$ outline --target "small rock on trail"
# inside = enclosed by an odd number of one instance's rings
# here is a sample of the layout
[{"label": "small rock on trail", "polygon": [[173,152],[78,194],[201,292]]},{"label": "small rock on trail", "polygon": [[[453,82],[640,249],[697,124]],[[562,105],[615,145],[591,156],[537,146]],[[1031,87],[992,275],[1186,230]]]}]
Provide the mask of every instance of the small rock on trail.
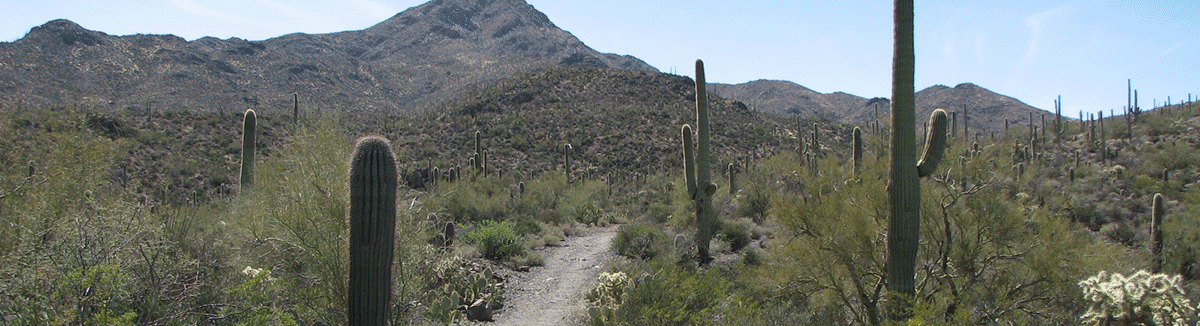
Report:
[{"label": "small rock on trail", "polygon": [[496,311],[494,325],[560,325],[569,324],[579,316],[586,313],[585,294],[594,287],[598,277],[607,261],[615,256],[610,250],[611,244],[617,233],[617,225],[603,228],[593,228],[586,230],[584,235],[569,238],[563,242],[563,246],[547,248],[543,253],[546,265],[531,268],[529,272],[514,275],[510,285],[506,288],[506,308]]}]

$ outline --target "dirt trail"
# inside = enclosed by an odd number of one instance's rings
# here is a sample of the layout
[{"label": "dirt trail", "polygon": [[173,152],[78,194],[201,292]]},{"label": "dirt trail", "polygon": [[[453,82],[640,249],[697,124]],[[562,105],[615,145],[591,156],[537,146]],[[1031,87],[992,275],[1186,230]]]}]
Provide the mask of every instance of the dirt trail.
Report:
[{"label": "dirt trail", "polygon": [[614,257],[610,250],[611,244],[617,233],[617,226],[587,229],[584,235],[570,238],[564,241],[562,246],[549,248],[542,252],[545,259],[545,266],[532,268],[529,272],[514,275],[506,289],[506,307],[496,312],[494,325],[561,325],[570,324],[572,320],[586,313],[585,295],[594,285],[606,262]]}]

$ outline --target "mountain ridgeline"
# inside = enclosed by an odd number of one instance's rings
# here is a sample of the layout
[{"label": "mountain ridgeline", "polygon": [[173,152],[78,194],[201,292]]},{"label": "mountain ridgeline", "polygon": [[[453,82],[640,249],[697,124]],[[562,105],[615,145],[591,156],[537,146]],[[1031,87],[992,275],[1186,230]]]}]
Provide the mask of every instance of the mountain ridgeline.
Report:
[{"label": "mountain ridgeline", "polygon": [[[523,0],[436,0],[414,7],[366,29],[323,34],[295,33],[259,41],[206,37],[191,41],[172,35],[144,35],[113,36],[60,19],[32,28],[25,37],[13,42],[0,42],[0,104],[15,107],[59,107],[76,104],[104,109],[176,109],[239,112],[249,107],[266,114],[286,114],[296,93],[302,106],[347,112],[381,112],[401,116],[438,109],[460,98],[469,97],[501,79],[522,76],[529,71],[575,66],[659,72],[636,57],[598,52],[552,23],[548,17]],[[791,82],[760,80],[735,85],[711,84],[712,93],[745,103],[752,109],[782,116],[820,119],[865,126],[874,122],[876,104],[880,115],[890,114],[887,98],[868,99],[840,92],[822,94]],[[1025,123],[1029,112],[1046,113],[1019,101],[968,83],[954,87],[934,86],[917,93],[918,114],[928,114],[935,106],[957,111],[964,106],[971,110],[970,127],[999,130],[1006,118],[1015,123]]]},{"label": "mountain ridgeline", "polygon": [[[841,92],[823,94],[789,81],[767,80],[757,80],[740,84],[709,84],[710,89],[721,96],[750,104],[754,110],[782,116],[796,116],[833,121],[856,125],[869,125],[877,119],[886,124],[890,113],[890,101],[885,98],[865,98]],[[943,108],[950,112],[962,112],[963,108],[967,109],[969,128],[982,131],[1003,131],[1005,118],[1014,124],[1026,125],[1032,112],[1035,120],[1044,114],[1052,120],[1052,113],[1030,106],[1014,98],[999,94],[970,83],[962,83],[952,88],[939,84],[916,92],[917,116],[928,116],[935,108]],[[875,117],[877,108],[879,117]]]},{"label": "mountain ridgeline", "polygon": [[416,6],[364,30],[319,34],[295,33],[260,41],[206,37],[190,41],[171,35],[144,35],[114,36],[86,29],[68,20],[55,20],[32,29],[26,36],[14,42],[0,44],[0,101],[27,106],[61,106],[73,103],[104,108],[158,108],[213,109],[231,111],[291,108],[293,93],[299,94],[303,106],[355,111],[415,112],[429,109],[489,81],[537,68],[580,65],[631,70],[657,71],[637,58],[597,52],[553,24],[546,16],[522,0],[494,0],[488,1],[438,0]]}]

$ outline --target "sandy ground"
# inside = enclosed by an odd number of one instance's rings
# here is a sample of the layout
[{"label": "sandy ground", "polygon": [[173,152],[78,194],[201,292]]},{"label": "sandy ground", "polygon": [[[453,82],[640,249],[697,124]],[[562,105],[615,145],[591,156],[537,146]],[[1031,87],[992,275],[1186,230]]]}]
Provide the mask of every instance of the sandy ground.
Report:
[{"label": "sandy ground", "polygon": [[585,294],[594,287],[598,277],[607,261],[615,257],[610,249],[617,230],[616,226],[601,228],[591,228],[586,230],[584,235],[568,238],[558,247],[550,247],[541,252],[545,259],[545,266],[533,267],[528,273],[518,273],[509,280],[510,284],[506,287],[506,306],[495,313],[493,325],[568,325],[586,314]]}]

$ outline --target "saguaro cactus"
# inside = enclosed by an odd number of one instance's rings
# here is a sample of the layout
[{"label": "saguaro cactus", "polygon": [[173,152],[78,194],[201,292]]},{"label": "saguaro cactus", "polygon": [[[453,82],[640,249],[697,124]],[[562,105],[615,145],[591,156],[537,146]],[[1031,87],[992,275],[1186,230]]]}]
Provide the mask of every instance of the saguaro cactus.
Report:
[{"label": "saguaro cactus", "polygon": [[687,125],[683,126],[682,131],[685,160],[685,177],[690,198],[694,201],[697,218],[697,235],[696,239],[698,251],[697,259],[700,264],[705,265],[711,260],[709,252],[709,243],[717,228],[717,218],[711,202],[711,196],[715,193],[716,185],[711,182],[711,175],[710,162],[712,161],[710,149],[710,136],[708,110],[708,102],[703,64],[702,60],[697,60],[695,65],[696,73],[695,85],[696,89],[697,124],[697,145],[694,151],[691,146],[691,128]]},{"label": "saguaro cactus", "polygon": [[1151,273],[1160,273],[1163,263],[1162,255],[1163,241],[1162,225],[1163,221],[1163,216],[1165,209],[1163,201],[1163,197],[1160,193],[1156,193],[1153,197],[1152,204],[1152,219],[1150,229],[1152,240],[1151,246],[1152,260]]},{"label": "saguaro cactus", "polygon": [[397,174],[395,159],[388,141],[382,137],[370,136],[358,140],[350,166],[349,248],[350,268],[348,288],[348,325],[386,325],[391,295],[391,271],[393,258],[396,209]]},{"label": "saguaro cactus", "polygon": [[888,191],[888,205],[890,214],[888,236],[887,285],[889,292],[906,297],[895,299],[891,315],[893,320],[903,320],[911,316],[911,299],[915,294],[915,269],[920,231],[921,190],[919,178],[933,172],[944,152],[947,121],[946,111],[939,109],[934,111],[930,118],[925,151],[920,162],[916,161],[915,108],[915,88],[914,84],[915,66],[913,20],[913,0],[894,0],[894,48],[892,90],[892,156],[890,164]]},{"label": "saguaro cactus", "polygon": [[571,144],[565,144],[563,148],[564,164],[564,172],[569,182],[570,181],[571,175],[571,162],[570,153],[573,148]]},{"label": "saguaro cactus", "polygon": [[1062,135],[1064,127],[1062,120],[1062,105],[1061,96],[1060,94],[1054,102],[1055,108],[1055,131],[1054,129],[1055,139],[1056,143],[1061,143],[1062,139]]},{"label": "saguaro cactus", "polygon": [[853,129],[852,138],[852,148],[853,170],[856,175],[860,172],[863,154],[863,147],[862,130],[857,126]]},{"label": "saguaro cactus", "polygon": [[732,162],[727,165],[727,174],[728,178],[729,194],[732,195],[736,193],[736,179],[735,174],[736,176],[735,166]]},{"label": "saguaro cactus", "polygon": [[293,115],[293,122],[294,124],[298,123],[299,116],[298,99],[298,95],[297,93],[293,93],[294,100]]},{"label": "saguaro cactus", "polygon": [[241,168],[240,173],[240,186],[244,189],[252,186],[254,182],[254,162],[256,146],[256,134],[257,124],[255,111],[251,109],[247,109],[244,114],[243,127]]}]

